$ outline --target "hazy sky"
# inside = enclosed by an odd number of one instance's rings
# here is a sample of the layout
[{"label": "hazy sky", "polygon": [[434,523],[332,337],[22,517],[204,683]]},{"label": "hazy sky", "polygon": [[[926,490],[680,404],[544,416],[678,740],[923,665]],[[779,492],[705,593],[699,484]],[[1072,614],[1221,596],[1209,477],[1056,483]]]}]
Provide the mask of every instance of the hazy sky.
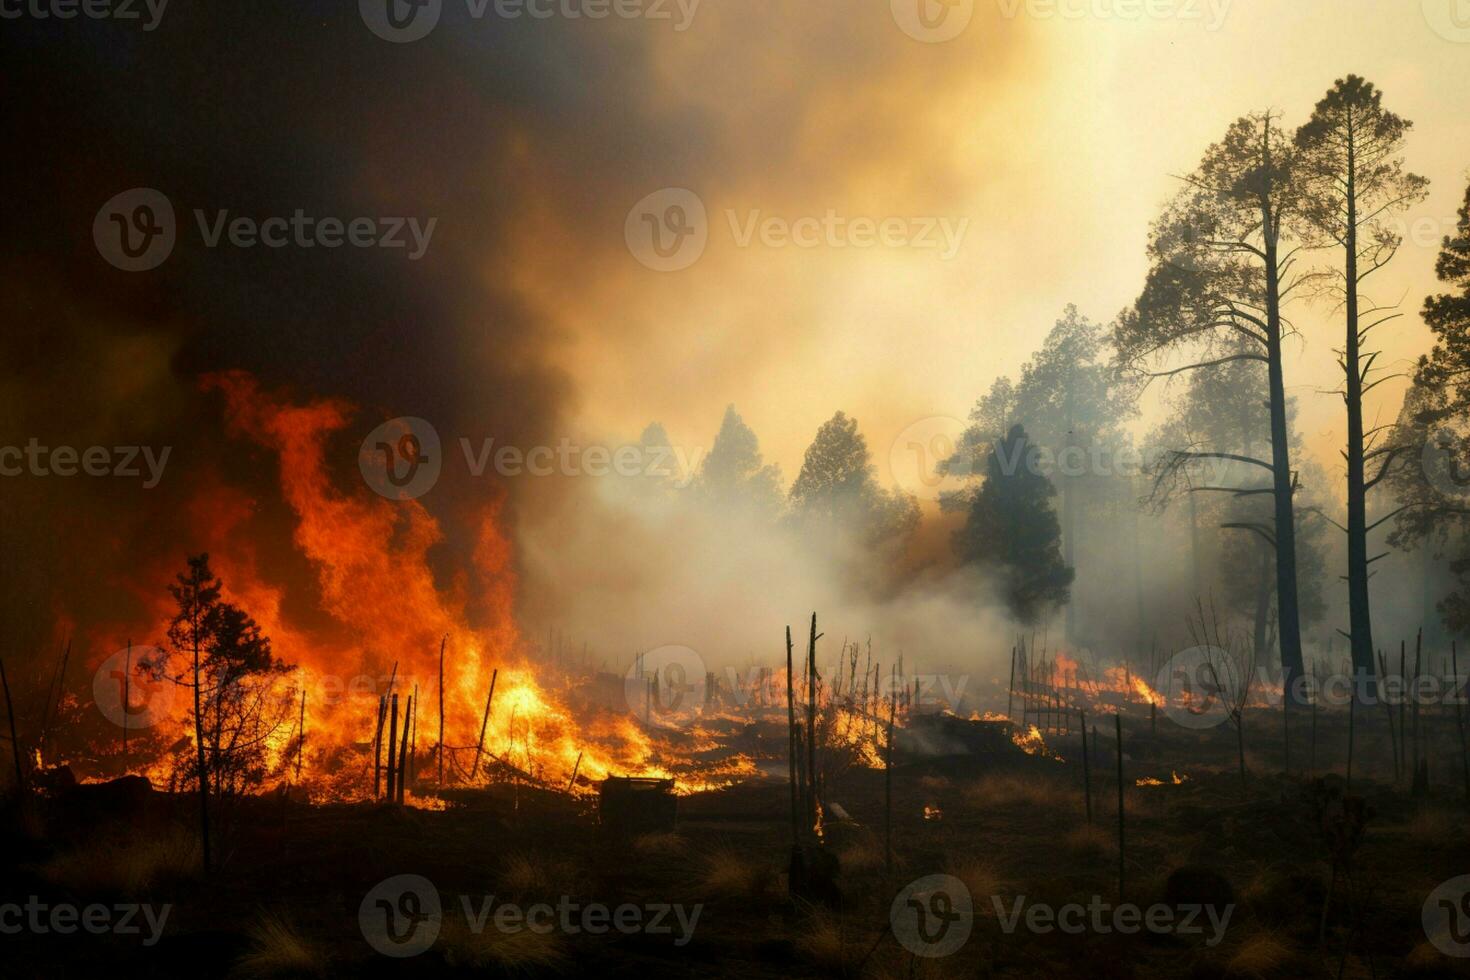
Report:
[{"label": "hazy sky", "polygon": [[[1104,322],[1134,298],[1144,276],[1147,226],[1176,183],[1236,116],[1270,106],[1294,129],[1337,76],[1359,72],[1383,89],[1387,107],[1414,121],[1407,164],[1433,181],[1430,199],[1407,216],[1410,240],[1370,293],[1377,302],[1401,302],[1407,316],[1379,331],[1384,364],[1401,370],[1428,345],[1418,309],[1433,284],[1433,260],[1470,177],[1470,23],[1456,35],[1448,0],[1157,0],[1158,16],[1123,17],[1127,2],[1074,0],[1057,5],[976,0],[965,32],[946,43],[921,43],[904,33],[886,4],[786,4],[706,0],[683,33],[641,22],[613,28],[621,35],[649,32],[651,75],[626,94],[671,142],[650,148],[618,181],[630,209],[641,194],[679,186],[696,192],[708,212],[708,245],[694,265],[673,273],[646,270],[624,245],[623,210],[605,201],[600,228],[574,245],[549,228],[531,229],[520,285],[529,303],[559,325],[578,392],[573,415],[588,432],[634,433],[655,418],[679,441],[706,447],[726,402],[735,401],[790,480],[816,427],[839,407],[858,417],[881,466],[897,433],[927,415],[962,416],[998,374],[1014,374],[1068,302]],[[965,233],[952,258],[940,248],[739,244],[752,217],[821,218],[830,211],[843,218],[941,218]],[[1334,360],[1342,329],[1327,304],[1291,308],[1304,336],[1288,363],[1288,389],[1300,397],[1300,422],[1310,447],[1333,467],[1342,411]],[[1387,421],[1396,413],[1402,386],[1385,385],[1369,407]]]}]

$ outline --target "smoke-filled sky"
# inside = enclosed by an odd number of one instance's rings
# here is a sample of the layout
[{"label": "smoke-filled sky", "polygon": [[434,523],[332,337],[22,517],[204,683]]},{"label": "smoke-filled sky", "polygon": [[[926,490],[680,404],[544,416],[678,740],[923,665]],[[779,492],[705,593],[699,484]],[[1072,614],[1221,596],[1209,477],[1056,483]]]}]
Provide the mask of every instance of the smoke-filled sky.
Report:
[{"label": "smoke-filled sky", "polygon": [[[265,0],[225,5],[175,2],[134,8],[141,20],[39,17],[34,3],[0,25],[7,109],[4,267],[6,441],[171,443],[176,468],[201,460],[248,480],[254,462],[219,441],[218,404],[197,389],[201,372],[244,368],[270,387],[346,399],[362,408],[362,434],[388,416],[424,416],[446,437],[518,444],[630,439],[655,420],[690,450],[709,447],[726,403],[736,403],[789,483],[817,426],[839,408],[858,418],[881,468],[898,433],[920,418],[963,415],[998,374],[1015,374],[1069,302],[1104,323],[1134,298],[1143,279],[1148,224],[1176,183],[1236,116],[1270,106],[1295,127],[1337,76],[1358,72],[1383,89],[1387,106],[1414,121],[1407,164],[1433,181],[1431,197],[1408,216],[1409,243],[1373,293],[1409,314],[1382,332],[1383,363],[1402,368],[1428,344],[1417,313],[1470,170],[1470,31],[1450,0],[961,0],[938,22],[938,4],[880,3],[713,0],[605,5],[586,0],[534,4],[549,17],[499,15],[522,7],[449,0],[426,37],[395,44],[368,28],[381,11],[369,0]],[[312,218],[416,218],[424,248],[209,246],[196,218],[291,216],[299,208]],[[1304,337],[1287,373],[1308,445],[1335,474],[1340,415],[1332,350],[1342,339],[1326,305],[1292,310]],[[112,195],[141,186],[162,192],[177,213],[177,245],[159,268],[131,273],[109,266],[93,241],[93,218]],[[707,247],[687,268],[656,272],[639,260],[637,203],[668,188],[687,189],[705,209]],[[10,516],[38,503],[100,514],[96,488],[7,489]],[[117,559],[169,514],[166,493],[144,506],[129,496]],[[824,225],[813,243],[783,243],[768,219]],[[1382,421],[1396,414],[1400,387],[1385,385],[1375,397]],[[523,513],[543,502],[539,486],[511,488]],[[45,533],[25,521],[7,542],[27,549]],[[937,44],[923,24],[959,25],[959,35]],[[76,557],[61,580],[85,576]]]}]

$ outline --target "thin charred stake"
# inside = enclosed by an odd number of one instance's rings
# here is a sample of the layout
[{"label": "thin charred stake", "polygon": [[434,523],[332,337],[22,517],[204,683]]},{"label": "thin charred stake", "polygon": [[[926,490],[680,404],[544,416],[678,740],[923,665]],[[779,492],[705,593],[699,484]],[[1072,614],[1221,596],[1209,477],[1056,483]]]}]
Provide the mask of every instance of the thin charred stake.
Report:
[{"label": "thin charred stake", "polygon": [[1386,694],[1387,666],[1382,650],[1378,651],[1380,683],[1378,687],[1379,700],[1382,704],[1387,718],[1389,731],[1394,770],[1394,781],[1397,786],[1400,780],[1400,751],[1398,745],[1398,736],[1396,731],[1393,709]]},{"label": "thin charred stake", "polygon": [[891,698],[886,740],[885,765],[885,880],[892,877],[892,765],[893,759],[895,708],[894,702]]},{"label": "thin charred stake", "polygon": [[445,719],[444,716],[444,678],[445,648],[447,641],[447,633],[441,640],[439,657],[438,698],[439,720],[439,734],[437,752],[437,783],[441,788],[444,784],[443,776]]},{"label": "thin charred stake", "polygon": [[1017,654],[1017,648],[1013,645],[1011,650],[1010,677],[1008,691],[1007,718],[1014,723],[1013,708],[1013,704],[1015,685],[1015,673]]},{"label": "thin charred stake", "polygon": [[399,765],[397,795],[397,802],[401,804],[405,801],[407,779],[405,762],[409,741],[410,721],[413,714],[415,699],[410,696],[404,710],[404,728],[399,753]]},{"label": "thin charred stake", "polygon": [[808,832],[815,832],[817,815],[815,743],[816,692],[817,675],[815,654],[816,632],[816,612],[811,615],[807,669],[808,673],[807,737],[807,824]]},{"label": "thin charred stake", "polygon": [[567,790],[570,793],[574,787],[576,778],[578,773],[583,756],[583,752],[579,751],[571,776],[568,783]]},{"label": "thin charred stake", "polygon": [[305,735],[304,723],[306,708],[307,693],[303,685],[298,728],[298,751],[295,770],[296,782],[300,781],[304,753]]},{"label": "thin charred stake", "polygon": [[131,642],[130,637],[127,641],[127,651],[125,659],[125,668],[123,682],[122,716],[123,715],[122,751],[124,770],[128,769],[128,742],[130,691],[131,657]]},{"label": "thin charred stake", "polygon": [[788,756],[790,781],[791,819],[794,847],[800,843],[800,818],[798,804],[797,774],[799,749],[794,702],[793,661],[793,645],[790,626],[786,626],[786,658],[787,662],[786,683],[788,714]]},{"label": "thin charred stake", "polygon": [[1117,829],[1119,861],[1118,865],[1119,897],[1121,903],[1124,894],[1125,878],[1125,809],[1123,755],[1123,737],[1120,713],[1115,716],[1115,728],[1117,744]]},{"label": "thin charred stake", "polygon": [[392,694],[389,709],[389,734],[387,746],[388,751],[386,785],[387,793],[387,798],[390,802],[396,799],[397,773],[395,756],[397,741],[398,719],[398,694]]},{"label": "thin charred stake", "polygon": [[498,672],[498,667],[492,671],[492,677],[482,719],[482,725],[470,774],[470,781],[474,780],[481,758],[488,724]]},{"label": "thin charred stake", "polygon": [[377,802],[381,797],[382,753],[381,754],[383,727],[386,720],[387,702],[387,695],[380,695],[377,716],[377,721],[374,739],[374,770],[373,799]]},{"label": "thin charred stake", "polygon": [[1093,820],[1093,813],[1090,774],[1090,755],[1088,743],[1085,711],[1079,711],[1079,721],[1082,739],[1082,754],[1085,796],[1086,819],[1090,826]]},{"label": "thin charred stake", "polygon": [[10,689],[2,660],[0,660],[0,686],[3,690],[9,725],[18,799],[24,800],[26,796],[26,784],[21,760],[22,754],[21,744],[18,739],[15,717]]},{"label": "thin charred stake", "polygon": [[1455,710],[1462,760],[1462,770],[1467,804],[1470,804],[1470,747],[1467,747],[1466,736],[1466,724],[1462,705],[1466,684],[1461,680],[1458,670],[1457,643],[1452,640],[1452,667],[1454,680],[1456,685]]}]

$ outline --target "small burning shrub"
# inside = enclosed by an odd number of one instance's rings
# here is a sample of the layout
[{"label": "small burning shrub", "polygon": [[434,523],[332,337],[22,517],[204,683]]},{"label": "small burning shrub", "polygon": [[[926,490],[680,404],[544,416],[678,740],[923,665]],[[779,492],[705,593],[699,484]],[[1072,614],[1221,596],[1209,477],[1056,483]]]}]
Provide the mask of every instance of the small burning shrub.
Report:
[{"label": "small burning shrub", "polygon": [[327,955],[313,943],[305,939],[287,922],[275,914],[266,914],[249,929],[251,948],[237,963],[232,975],[244,978],[310,977],[326,975]]}]

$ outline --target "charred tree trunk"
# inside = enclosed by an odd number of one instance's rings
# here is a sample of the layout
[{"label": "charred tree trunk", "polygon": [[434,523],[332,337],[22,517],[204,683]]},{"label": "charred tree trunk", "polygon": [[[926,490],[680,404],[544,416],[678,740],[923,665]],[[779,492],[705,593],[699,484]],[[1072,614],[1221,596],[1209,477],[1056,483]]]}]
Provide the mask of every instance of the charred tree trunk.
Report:
[{"label": "charred tree trunk", "polygon": [[[1360,365],[1362,335],[1359,327],[1356,141],[1350,137],[1347,146],[1345,265],[1346,334],[1343,360],[1347,419],[1347,530],[1350,633],[1353,668],[1365,689],[1374,669],[1374,648],[1372,632],[1368,573],[1365,452],[1365,437],[1362,415],[1363,377]],[[1366,689],[1356,695],[1366,697]]]},{"label": "charred tree trunk", "polygon": [[[1265,236],[1265,264],[1267,295],[1267,332],[1269,406],[1271,430],[1274,519],[1274,545],[1276,564],[1277,611],[1285,711],[1301,701],[1304,692],[1300,690],[1304,667],[1300,630],[1294,510],[1294,476],[1291,463],[1283,365],[1279,243],[1279,222],[1269,190],[1262,200],[1262,214],[1268,230]],[[1268,123],[1266,150],[1268,166],[1270,159]]]}]

